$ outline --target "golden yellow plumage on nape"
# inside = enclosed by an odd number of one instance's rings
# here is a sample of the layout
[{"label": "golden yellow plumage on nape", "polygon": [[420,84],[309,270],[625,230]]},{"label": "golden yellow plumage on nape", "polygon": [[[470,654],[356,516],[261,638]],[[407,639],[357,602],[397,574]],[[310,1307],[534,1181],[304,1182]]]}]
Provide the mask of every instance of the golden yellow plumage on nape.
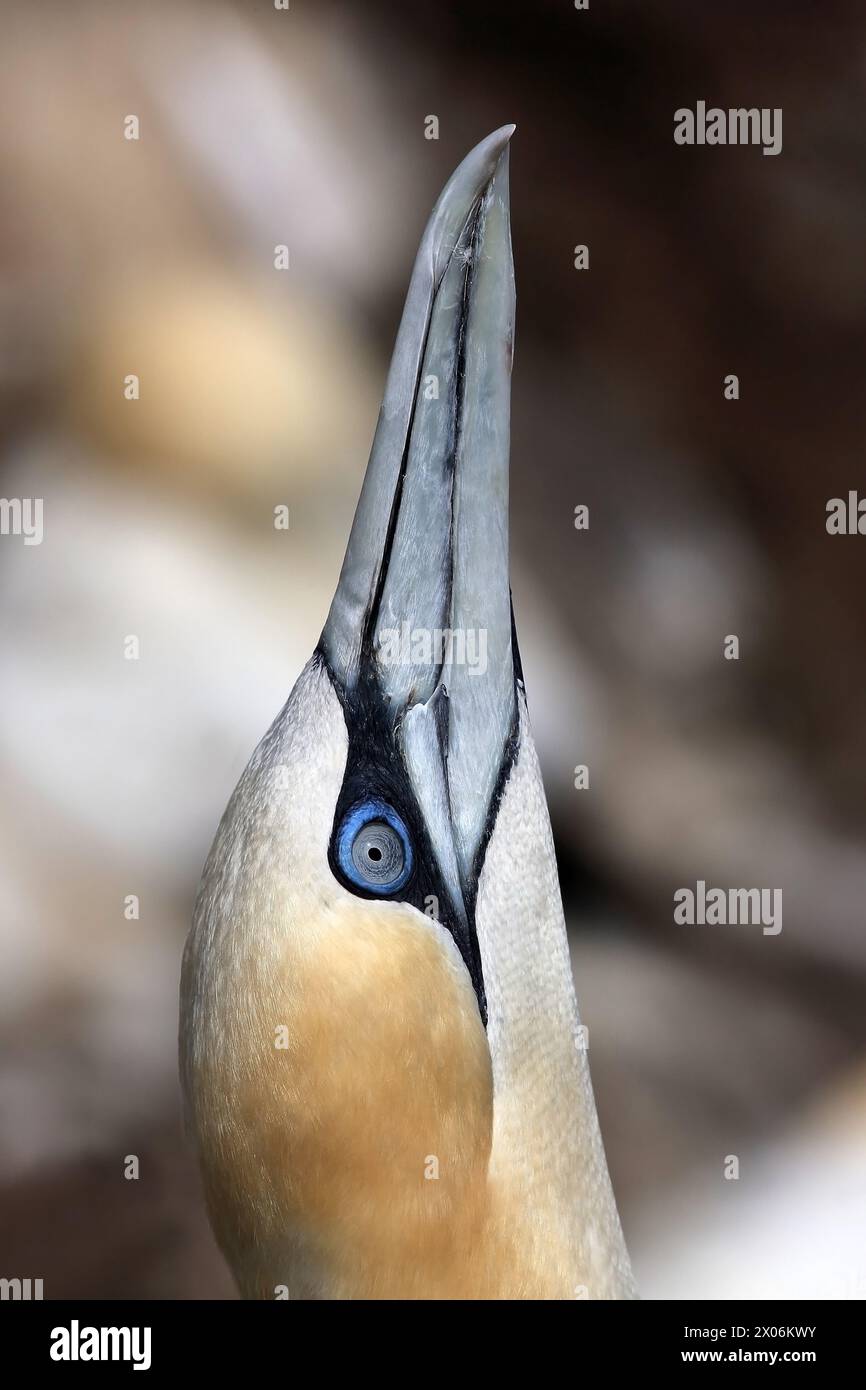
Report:
[{"label": "golden yellow plumage on nape", "polygon": [[320,644],[235,789],[208,859],[184,960],[181,996],[181,1073],[213,1227],[244,1296],[266,1298],[627,1298],[635,1295],[598,1126],[573,988],[550,826],[529,723],[511,612],[508,567],[509,412],[514,303],[508,196],[508,149],[513,127],[504,127],[479,144],[457,169],[437,202],[418,252],[344,566]]}]

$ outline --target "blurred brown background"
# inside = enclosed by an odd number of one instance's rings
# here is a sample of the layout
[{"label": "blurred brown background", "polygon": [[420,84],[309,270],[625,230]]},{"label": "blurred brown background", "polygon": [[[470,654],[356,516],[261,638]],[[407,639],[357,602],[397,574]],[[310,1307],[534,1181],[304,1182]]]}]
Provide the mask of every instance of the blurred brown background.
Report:
[{"label": "blurred brown background", "polygon": [[[0,924],[0,1275],[44,1278],[45,1297],[233,1297],[209,1232],[181,1127],[175,1056],[178,965],[201,864],[232,785],[318,638],[348,534],[408,275],[426,215],[454,164],[492,128],[516,120],[511,181],[518,301],[512,448],[514,593],[531,709],[548,788],[602,1128],[643,1296],[863,1298],[866,1293],[866,665],[865,538],[827,536],[825,502],[866,484],[863,453],[866,352],[866,10],[854,3],[599,3],[473,4],[219,3],[0,5],[0,489],[6,497],[44,497],[44,543],[0,538]],[[696,104],[783,108],[783,153],[674,145],[673,111]],[[784,928],[674,926],[673,890],[702,878],[710,885],[783,889]],[[274,531],[273,507],[291,507],[290,531]],[[141,400],[123,399],[126,374],[140,375]],[[576,504],[590,506],[590,531],[573,530]],[[575,244],[590,246],[590,270],[573,269]],[[723,377],[739,375],[740,401],[724,400]],[[728,633],[740,636],[740,661],[722,659]],[[290,247],[291,269],[274,270],[275,245]],[[590,766],[590,789],[573,789],[576,764]],[[739,1156],[740,1180],[724,1180],[726,1155]],[[123,659],[128,635],[140,638],[140,661]],[[139,1181],[123,1178],[128,1154],[140,1157]],[[140,140],[123,138],[127,115],[139,116]],[[126,895],[139,895],[140,920],[124,917]],[[439,140],[423,138],[428,115],[439,117]]]}]

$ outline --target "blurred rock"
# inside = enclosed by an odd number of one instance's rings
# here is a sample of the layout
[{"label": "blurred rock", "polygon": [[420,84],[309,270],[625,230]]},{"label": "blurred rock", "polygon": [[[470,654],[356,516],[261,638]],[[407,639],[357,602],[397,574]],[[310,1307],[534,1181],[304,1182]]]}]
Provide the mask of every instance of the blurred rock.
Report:
[{"label": "blurred rock", "polygon": [[[168,275],[153,271],[110,289],[89,306],[72,366],[68,400],[73,423],[102,460],[125,459],[211,501],[225,494],[230,502],[258,508],[293,502],[314,487],[335,493],[355,477],[358,442],[374,425],[381,387],[367,346],[322,303],[293,288],[283,289],[276,269],[271,282],[234,279],[188,265]],[[123,382],[130,372],[139,378],[140,399],[126,399]]]}]

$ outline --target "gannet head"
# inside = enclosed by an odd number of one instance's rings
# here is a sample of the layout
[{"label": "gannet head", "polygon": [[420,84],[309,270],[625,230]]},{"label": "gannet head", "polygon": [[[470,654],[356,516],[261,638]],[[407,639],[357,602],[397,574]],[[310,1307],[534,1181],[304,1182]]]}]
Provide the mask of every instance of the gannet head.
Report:
[{"label": "gannet head", "polygon": [[573,993],[548,816],[529,728],[512,619],[508,569],[508,449],[514,294],[508,207],[508,125],[487,138],[458,167],[435,206],[418,253],[344,566],[319,646],[230,799],[207,863],[184,961],[181,1008],[182,1074],[214,1228],[244,1294],[265,1297],[617,1297],[631,1294],[630,1276],[600,1141]]}]

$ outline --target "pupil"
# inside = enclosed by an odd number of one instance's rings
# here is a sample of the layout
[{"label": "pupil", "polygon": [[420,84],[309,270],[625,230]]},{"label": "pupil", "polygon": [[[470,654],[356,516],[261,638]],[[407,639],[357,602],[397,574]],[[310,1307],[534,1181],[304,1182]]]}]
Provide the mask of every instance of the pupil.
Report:
[{"label": "pupil", "polygon": [[382,856],[382,851],[376,847],[369,847],[368,854],[369,859],[375,862],[381,860]]}]

